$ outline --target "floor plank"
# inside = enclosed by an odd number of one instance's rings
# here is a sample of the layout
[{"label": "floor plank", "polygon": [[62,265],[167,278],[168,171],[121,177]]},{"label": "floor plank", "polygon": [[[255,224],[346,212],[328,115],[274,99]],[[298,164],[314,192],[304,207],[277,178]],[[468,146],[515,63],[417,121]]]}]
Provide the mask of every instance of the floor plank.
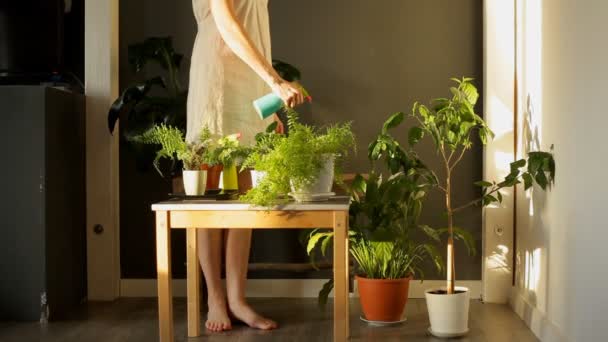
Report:
[{"label": "floor plank", "polygon": [[[90,303],[77,312],[72,319],[42,325],[31,323],[0,322],[0,341],[6,342],[21,341],[47,341],[51,342],[76,341],[107,342],[158,341],[157,303],[155,299],[131,299],[121,299],[112,303]],[[317,307],[315,299],[285,299],[261,298],[251,300],[252,304],[261,312],[279,321],[281,328],[270,332],[257,331],[237,324],[232,331],[219,334],[211,334],[202,329],[203,335],[198,338],[187,338],[186,313],[186,301],[182,299],[175,299],[174,308],[176,341],[246,342],[269,341],[291,341],[295,342],[324,341],[332,341],[332,319],[331,301],[323,312]],[[465,342],[538,341],[527,327],[507,306],[481,303],[477,301],[471,301],[470,332],[468,336],[457,341]],[[424,300],[412,299],[407,304],[406,311],[407,323],[389,327],[372,327],[359,320],[360,307],[357,300],[351,300],[351,341],[445,341],[428,335],[427,330],[429,324]]]}]

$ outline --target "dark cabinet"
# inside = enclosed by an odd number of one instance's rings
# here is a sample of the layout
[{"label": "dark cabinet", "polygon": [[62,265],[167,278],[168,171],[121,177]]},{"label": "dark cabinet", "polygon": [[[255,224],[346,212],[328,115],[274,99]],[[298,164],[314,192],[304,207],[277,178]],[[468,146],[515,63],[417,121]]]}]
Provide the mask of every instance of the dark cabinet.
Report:
[{"label": "dark cabinet", "polygon": [[82,95],[40,86],[1,86],[0,91],[0,185],[0,319],[35,321],[46,315],[49,319],[58,319],[64,316],[86,297],[86,234],[85,173],[85,101]]}]

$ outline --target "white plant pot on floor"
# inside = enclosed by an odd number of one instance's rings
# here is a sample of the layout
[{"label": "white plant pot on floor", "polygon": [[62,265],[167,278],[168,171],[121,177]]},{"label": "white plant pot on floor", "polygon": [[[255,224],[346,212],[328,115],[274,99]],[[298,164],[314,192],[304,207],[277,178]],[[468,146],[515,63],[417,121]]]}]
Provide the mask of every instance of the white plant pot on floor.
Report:
[{"label": "white plant pot on floor", "polygon": [[319,172],[317,179],[313,182],[296,189],[292,182],[291,187],[292,193],[289,194],[298,202],[307,202],[312,201],[325,200],[334,194],[332,192],[334,177],[334,164],[335,156],[330,154],[321,156],[324,160],[323,164]]},{"label": "white plant pot on floor", "polygon": [[432,335],[439,337],[445,338],[462,336],[468,333],[468,323],[469,313],[470,293],[469,289],[465,287],[455,287],[455,293],[450,295],[446,294],[437,294],[432,292],[439,291],[445,291],[445,288],[438,288],[427,290],[425,293],[426,302],[431,326],[429,330]]},{"label": "white plant pot on floor", "polygon": [[189,196],[199,196],[204,195],[206,188],[207,174],[207,170],[183,170],[183,178],[185,194]]}]

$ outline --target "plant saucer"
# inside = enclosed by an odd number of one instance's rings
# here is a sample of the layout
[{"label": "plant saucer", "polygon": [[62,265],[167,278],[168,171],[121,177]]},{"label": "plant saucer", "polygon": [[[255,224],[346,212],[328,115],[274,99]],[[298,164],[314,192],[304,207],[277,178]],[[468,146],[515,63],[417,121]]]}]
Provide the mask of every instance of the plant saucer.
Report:
[{"label": "plant saucer", "polygon": [[432,331],[431,327],[429,327],[428,330],[429,333],[434,336],[440,338],[454,338],[463,336],[467,334],[468,334],[469,330],[468,328],[465,332],[459,333],[437,333]]},{"label": "plant saucer", "polygon": [[335,192],[319,193],[303,193],[291,192],[287,194],[293,198],[294,198],[296,202],[320,202],[329,200],[331,197],[335,196]]},{"label": "plant saucer", "polygon": [[367,323],[372,326],[382,327],[383,326],[389,326],[401,324],[407,321],[407,318],[404,318],[398,321],[391,322],[379,321],[373,321],[365,319],[361,314],[360,319],[361,320]]}]

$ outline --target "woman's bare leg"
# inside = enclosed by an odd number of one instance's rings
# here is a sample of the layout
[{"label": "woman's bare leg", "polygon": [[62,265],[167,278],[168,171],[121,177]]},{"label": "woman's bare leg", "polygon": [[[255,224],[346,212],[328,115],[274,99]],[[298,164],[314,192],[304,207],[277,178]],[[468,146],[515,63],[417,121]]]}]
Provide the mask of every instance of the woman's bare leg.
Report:
[{"label": "woman's bare leg", "polygon": [[277,323],[261,316],[252,309],[246,302],[245,293],[249,255],[252,232],[250,229],[231,229],[227,231],[228,235],[226,243],[226,284],[229,310],[236,318],[251,326],[249,327],[265,330],[274,329],[278,327]]},{"label": "woman's bare leg", "polygon": [[208,292],[208,314],[205,326],[211,331],[218,332],[231,329],[231,321],[228,314],[226,297],[221,278],[222,253],[224,230],[214,229],[199,229],[197,233],[199,248],[199,260],[204,274]]}]

